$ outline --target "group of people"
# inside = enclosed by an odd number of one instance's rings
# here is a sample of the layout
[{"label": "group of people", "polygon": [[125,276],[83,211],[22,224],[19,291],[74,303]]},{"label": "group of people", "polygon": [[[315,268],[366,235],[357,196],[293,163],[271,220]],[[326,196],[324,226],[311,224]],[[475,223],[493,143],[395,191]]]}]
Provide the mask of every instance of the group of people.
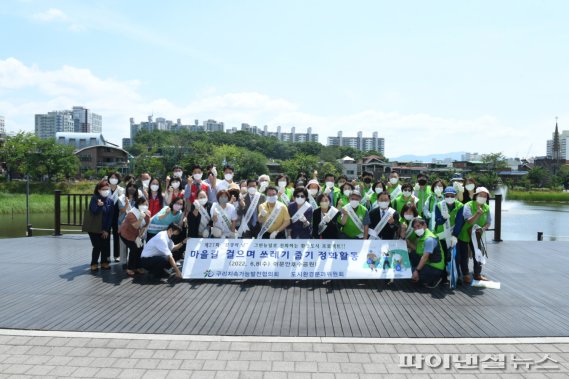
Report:
[{"label": "group of people", "polygon": [[[418,175],[416,183],[401,183],[397,172],[391,172],[387,181],[375,180],[373,173],[364,172],[358,180],[350,180],[345,176],[325,174],[321,183],[316,172],[310,177],[301,172],[294,180],[283,174],[277,175],[272,182],[268,175],[236,181],[233,166],[225,165],[220,179],[215,166],[202,167],[196,164],[188,174],[178,165],[164,181],[143,172],[139,178],[112,173],[97,184],[89,206],[92,214],[103,213],[101,233],[89,233],[93,245],[91,271],[101,269],[110,269],[111,236],[114,260],[122,263],[129,276],[143,274],[145,269],[157,277],[167,275],[164,269],[170,268],[180,277],[176,262],[183,258],[184,245],[188,238],[323,239],[406,239],[413,270],[413,280],[432,288],[447,280],[446,264],[450,261],[452,249],[456,247],[456,262],[461,280],[466,285],[474,280],[487,280],[481,273],[482,265],[475,255],[481,236],[492,222],[489,204],[490,193],[486,188],[477,186],[473,178],[464,179],[457,173],[448,185],[438,178],[430,182],[425,174]],[[469,270],[469,255],[474,260],[473,273]]]}]

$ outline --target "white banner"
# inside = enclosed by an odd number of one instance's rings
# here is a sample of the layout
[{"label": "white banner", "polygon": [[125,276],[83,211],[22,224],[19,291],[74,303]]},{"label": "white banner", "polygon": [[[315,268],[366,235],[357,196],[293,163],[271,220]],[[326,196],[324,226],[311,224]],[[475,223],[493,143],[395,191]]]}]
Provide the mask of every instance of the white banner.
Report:
[{"label": "white banner", "polygon": [[184,279],[290,279],[294,280],[327,279],[400,279],[411,278],[412,272],[405,240],[277,240],[241,239],[219,239],[195,238],[188,240],[182,273]]}]

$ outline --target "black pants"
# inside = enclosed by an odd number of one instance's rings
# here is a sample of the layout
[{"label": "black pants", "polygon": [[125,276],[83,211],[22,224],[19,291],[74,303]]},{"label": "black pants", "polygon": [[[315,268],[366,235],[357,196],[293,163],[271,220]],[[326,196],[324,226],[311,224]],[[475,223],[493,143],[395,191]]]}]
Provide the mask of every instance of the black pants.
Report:
[{"label": "black pants", "polygon": [[118,223],[119,210],[118,205],[116,205],[114,210],[112,223],[111,228],[111,233],[113,240],[113,254],[114,258],[120,258],[120,241],[118,232],[119,228]]},{"label": "black pants", "polygon": [[127,267],[130,271],[139,268],[140,268],[140,256],[142,252],[142,248],[140,248],[136,245],[135,241],[131,241],[127,240],[121,236],[121,240],[125,243],[127,250],[128,262]]},{"label": "black pants", "polygon": [[[419,273],[419,283],[424,284],[429,284],[439,280],[439,278],[442,278],[445,273],[443,270],[439,270],[430,266],[427,264],[425,264]],[[409,254],[410,261],[413,268],[413,272],[418,265],[422,257],[415,252]]]},{"label": "black pants", "polygon": [[457,251],[456,260],[457,270],[464,276],[469,275],[469,246],[472,252],[473,263],[473,267],[474,275],[481,275],[482,266],[477,260],[474,253],[474,248],[472,242],[467,243],[460,240],[458,240],[457,247]]},{"label": "black pants", "polygon": [[170,268],[169,257],[165,256],[155,256],[151,257],[141,258],[140,262],[142,267],[149,271],[152,275],[156,277],[160,277],[164,276],[164,269]]},{"label": "black pants", "polygon": [[110,258],[110,236],[105,239],[103,239],[101,234],[97,233],[88,233],[92,244],[92,257],[91,264],[98,264],[99,256],[101,259],[101,263],[108,263]]}]

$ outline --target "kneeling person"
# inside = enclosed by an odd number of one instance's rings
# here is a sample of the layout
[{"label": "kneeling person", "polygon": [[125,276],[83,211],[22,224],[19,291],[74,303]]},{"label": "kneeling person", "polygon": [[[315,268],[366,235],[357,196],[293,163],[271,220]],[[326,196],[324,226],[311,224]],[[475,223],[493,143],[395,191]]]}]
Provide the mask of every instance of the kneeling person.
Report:
[{"label": "kneeling person", "polygon": [[427,227],[427,222],[423,219],[417,218],[411,223],[417,238],[416,243],[416,251],[409,254],[411,263],[414,268],[412,276],[412,280],[426,285],[429,288],[434,288],[439,285],[443,278],[445,271],[445,266],[443,254],[442,255],[438,239],[435,234],[430,231]]},{"label": "kneeling person", "polygon": [[172,238],[182,234],[182,229],[178,224],[172,223],[165,230],[160,232],[145,245],[141,255],[140,265],[147,270],[154,276],[159,278],[168,276],[167,275],[164,270],[170,267],[174,269],[177,278],[181,278],[182,275],[177,266],[172,253],[180,249],[185,244],[187,239],[184,239],[181,243],[174,245]]}]

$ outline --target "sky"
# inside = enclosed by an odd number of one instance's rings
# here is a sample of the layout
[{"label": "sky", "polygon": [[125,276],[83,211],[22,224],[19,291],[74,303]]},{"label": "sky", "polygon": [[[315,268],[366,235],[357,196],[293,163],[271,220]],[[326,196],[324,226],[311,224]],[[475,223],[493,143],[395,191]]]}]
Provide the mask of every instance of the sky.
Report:
[{"label": "sky", "polygon": [[388,158],[408,154],[423,155],[461,151],[484,153],[502,152],[507,156],[521,158],[546,155],[546,140],[550,138],[558,116],[560,131],[569,129],[569,3],[565,0],[534,1],[520,0],[351,1],[319,0],[255,1],[167,1],[115,0],[89,1],[3,0],[0,9],[0,115],[5,116],[7,132],[34,130],[34,114],[82,105],[103,116],[103,136],[116,144],[129,135],[129,117],[141,122],[151,114],[187,124],[212,118],[225,123],[227,129],[244,123],[289,131],[294,125],[298,134],[310,126],[323,144],[340,130],[347,136],[355,136],[358,130],[368,137],[376,130],[385,140],[385,153]]}]

